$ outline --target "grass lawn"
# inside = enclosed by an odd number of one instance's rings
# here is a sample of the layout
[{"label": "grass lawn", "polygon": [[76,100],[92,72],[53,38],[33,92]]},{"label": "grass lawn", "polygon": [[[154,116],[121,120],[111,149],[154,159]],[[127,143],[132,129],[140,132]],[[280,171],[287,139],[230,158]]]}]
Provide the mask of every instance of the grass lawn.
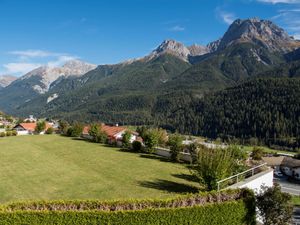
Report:
[{"label": "grass lawn", "polygon": [[[264,146],[258,146],[258,147],[263,149],[265,152],[270,153],[281,153],[294,155],[298,153],[297,152],[285,151],[272,149]],[[253,148],[253,146],[241,146],[244,150],[248,152],[252,152]]]},{"label": "grass lawn", "polygon": [[300,206],[300,196],[292,196],[292,201],[293,205],[295,205]]},{"label": "grass lawn", "polygon": [[107,147],[102,145],[55,135],[43,135],[39,136],[20,136],[16,137],[0,138],[0,202],[43,199],[45,200],[54,199],[99,199],[103,200],[133,198],[159,198],[194,190],[190,185],[198,185],[189,181],[189,171],[182,165],[164,161],[150,155],[145,155],[120,151],[118,148]]}]

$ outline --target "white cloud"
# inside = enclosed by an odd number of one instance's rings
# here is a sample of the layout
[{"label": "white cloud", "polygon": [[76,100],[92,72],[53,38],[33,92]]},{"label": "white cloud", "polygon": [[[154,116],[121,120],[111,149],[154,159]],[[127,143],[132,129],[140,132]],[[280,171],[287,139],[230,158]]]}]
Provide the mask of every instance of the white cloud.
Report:
[{"label": "white cloud", "polygon": [[183,26],[177,25],[172,27],[168,30],[175,32],[181,32],[185,30],[185,28]]},{"label": "white cloud", "polygon": [[41,66],[41,64],[33,63],[24,63],[20,62],[22,63],[11,63],[5,64],[2,66],[6,69],[6,73],[9,74],[16,74],[18,73],[25,74]]},{"label": "white cloud", "polygon": [[236,18],[236,16],[232,13],[227,12],[219,10],[217,10],[217,16],[221,18],[223,22],[229,25],[233,23]]},{"label": "white cloud", "polygon": [[300,0],[256,0],[259,2],[274,4],[282,3],[283,4],[295,4],[300,3]]},{"label": "white cloud", "polygon": [[53,53],[41,50],[27,50],[23,51],[13,51],[9,52],[9,54],[16,55],[20,57],[29,57],[27,58],[44,57],[55,56],[59,54],[60,53]]},{"label": "white cloud", "polygon": [[77,59],[80,57],[75,56],[65,53],[61,53],[39,50],[37,49],[35,50],[30,49],[32,50],[25,50],[11,51],[7,53],[16,57],[15,58],[11,60],[13,61],[2,65],[2,68],[1,73],[17,75],[17,76],[26,74],[27,73],[34,69],[43,65],[47,65],[51,67],[55,67],[60,66],[67,62],[71,60]]}]

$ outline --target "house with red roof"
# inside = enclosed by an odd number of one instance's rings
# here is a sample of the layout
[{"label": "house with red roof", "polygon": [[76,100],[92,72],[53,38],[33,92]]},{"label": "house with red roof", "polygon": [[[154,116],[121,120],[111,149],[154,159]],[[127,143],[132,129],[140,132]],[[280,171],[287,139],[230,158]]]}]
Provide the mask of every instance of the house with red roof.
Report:
[{"label": "house with red roof", "polygon": [[[138,133],[133,131],[128,130],[126,127],[120,126],[111,126],[103,124],[98,126],[100,127],[100,129],[107,134],[108,138],[108,141],[110,144],[117,143],[117,145],[121,145],[122,143],[122,138],[123,134],[127,131],[130,131],[131,135],[131,137],[130,142],[137,141],[135,140],[141,141],[141,138],[140,138]],[[82,137],[87,139],[91,139],[89,132],[90,126],[85,126],[83,130]]]},{"label": "house with red roof", "polygon": [[[35,130],[37,123],[35,122],[31,123],[21,123],[15,126],[13,129],[17,131],[18,135],[31,135],[35,133]],[[46,127],[45,130],[40,133],[40,134],[44,134],[47,129],[51,127],[52,126],[48,123],[46,123]]]}]

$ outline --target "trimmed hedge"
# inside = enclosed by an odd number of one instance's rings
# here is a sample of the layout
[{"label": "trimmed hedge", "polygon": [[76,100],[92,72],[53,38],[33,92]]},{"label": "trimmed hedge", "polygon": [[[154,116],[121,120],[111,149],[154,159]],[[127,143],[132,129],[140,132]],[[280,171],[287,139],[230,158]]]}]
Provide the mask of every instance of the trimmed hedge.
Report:
[{"label": "trimmed hedge", "polygon": [[[247,190],[231,191],[222,192],[222,196],[233,194],[234,198],[223,198],[223,202],[217,199],[210,198],[216,194],[207,193],[195,195],[194,200],[201,196],[202,200],[206,196],[213,201],[199,202],[193,202],[192,195],[176,198],[172,200],[157,200],[110,202],[102,203],[95,201],[85,201],[81,202],[83,207],[80,209],[80,201],[58,202],[60,201],[45,203],[39,202],[38,204],[30,203],[20,203],[5,205],[1,207],[0,216],[0,224],[72,224],[76,225],[83,224],[113,224],[144,225],[148,224],[167,225],[183,225],[187,224],[191,225],[224,224],[238,225],[242,224],[249,225],[255,224],[255,213],[254,196],[252,192]],[[136,205],[143,203],[139,210],[131,206]],[[111,205],[115,207],[99,207],[100,205],[105,206]],[[185,199],[185,206],[177,203],[182,203]],[[74,203],[71,208],[70,202]],[[61,207],[56,208],[59,204]]]},{"label": "trimmed hedge", "polygon": [[239,190],[238,188],[234,190],[227,190],[219,192],[215,191],[207,192],[203,192],[196,194],[191,194],[183,195],[175,197],[168,199],[156,199],[138,200],[108,201],[87,200],[51,201],[44,201],[22,202],[12,203],[0,206],[0,211],[15,211],[19,210],[26,211],[81,211],[87,210],[108,211],[134,210],[153,209],[164,208],[168,208],[189,207],[203,205],[209,203],[213,203],[222,202],[241,199],[249,196],[252,197],[252,192],[246,189]]}]

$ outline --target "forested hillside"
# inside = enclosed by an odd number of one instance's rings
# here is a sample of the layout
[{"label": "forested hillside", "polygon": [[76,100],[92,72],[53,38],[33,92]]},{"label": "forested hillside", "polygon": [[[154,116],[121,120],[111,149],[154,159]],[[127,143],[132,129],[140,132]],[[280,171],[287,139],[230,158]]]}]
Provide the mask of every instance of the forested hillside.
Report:
[{"label": "forested hillside", "polygon": [[261,79],[261,78],[246,82],[236,87],[230,88],[211,95],[207,95],[201,100],[193,103],[176,113],[169,115],[167,124],[173,124],[173,128],[185,133],[190,133],[215,138],[219,137],[226,140],[231,139],[238,138],[244,141],[256,141],[255,139],[265,144],[272,145],[287,146],[291,148],[300,147],[300,79],[274,78],[269,78]]}]

